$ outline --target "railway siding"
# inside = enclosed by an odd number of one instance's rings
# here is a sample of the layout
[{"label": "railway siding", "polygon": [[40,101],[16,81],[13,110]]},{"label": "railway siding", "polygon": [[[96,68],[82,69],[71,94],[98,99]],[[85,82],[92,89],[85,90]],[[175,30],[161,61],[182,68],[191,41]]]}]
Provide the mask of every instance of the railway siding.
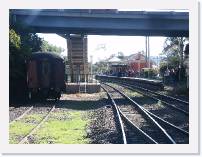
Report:
[{"label": "railway siding", "polygon": [[[10,136],[9,143],[15,144],[19,143],[22,139],[28,135],[26,139],[22,142],[25,144],[76,144],[99,143],[117,143],[116,128],[114,124],[113,115],[112,109],[108,106],[106,94],[103,92],[99,93],[91,94],[64,94],[61,100],[56,102],[48,101],[44,104],[36,103],[38,104],[33,104],[33,109],[20,119],[13,121],[12,120],[20,116],[25,112],[28,107],[10,107],[10,122],[11,120],[9,132]],[[54,104],[55,108],[49,115],[42,125],[33,132],[29,134],[42,120],[49,112],[51,108]]]},{"label": "railway siding", "polygon": [[9,143],[11,144],[15,144],[19,143],[21,139],[27,135],[34,127],[36,127],[37,124],[40,123],[40,122],[43,118],[43,114],[33,113],[35,114],[31,114],[27,115],[18,121],[16,121],[11,124],[10,123],[9,134]]},{"label": "railway siding", "polygon": [[84,144],[89,143],[89,139],[85,136],[87,136],[86,131],[86,127],[89,122],[89,120],[85,118],[86,116],[85,117],[86,112],[82,111],[69,111],[63,112],[64,109],[59,109],[50,115],[50,117],[39,130],[37,130],[35,134],[34,133],[31,139],[30,137],[30,142],[28,143],[37,144],[54,144],[58,143],[67,144]]}]

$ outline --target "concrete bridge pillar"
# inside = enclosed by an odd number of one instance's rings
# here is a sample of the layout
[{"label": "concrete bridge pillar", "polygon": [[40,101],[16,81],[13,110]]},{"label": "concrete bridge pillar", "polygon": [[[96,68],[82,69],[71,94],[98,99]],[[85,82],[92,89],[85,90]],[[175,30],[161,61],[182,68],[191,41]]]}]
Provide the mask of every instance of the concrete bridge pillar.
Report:
[{"label": "concrete bridge pillar", "polygon": [[68,73],[70,77],[70,82],[86,82],[88,81],[88,77],[89,71],[88,64],[87,45],[87,35],[73,34],[71,34],[67,36],[66,35],[68,54],[67,53],[69,68]]}]

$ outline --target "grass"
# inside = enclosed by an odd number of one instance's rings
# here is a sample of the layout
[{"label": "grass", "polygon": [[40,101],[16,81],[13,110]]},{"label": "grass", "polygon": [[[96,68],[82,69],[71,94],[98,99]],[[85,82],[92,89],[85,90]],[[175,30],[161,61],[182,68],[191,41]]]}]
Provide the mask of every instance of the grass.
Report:
[{"label": "grass", "polygon": [[[130,90],[126,88],[123,89],[125,90],[123,90],[126,95],[132,97],[143,97],[143,95],[142,95],[137,92]],[[110,85],[116,88],[120,87],[120,85],[110,83]]]},{"label": "grass", "polygon": [[47,122],[34,134],[35,138],[35,139],[34,143],[41,144],[55,144],[53,143],[62,144],[84,144],[89,143],[89,139],[85,136],[87,136],[86,131],[86,127],[89,121],[85,116],[86,112],[79,111],[63,112],[58,111],[58,112],[53,113]]},{"label": "grass", "polygon": [[[134,100],[141,105],[151,105],[149,106],[153,105],[152,106],[156,105],[157,108],[162,108],[164,107],[162,103],[162,102],[159,101],[158,103],[157,101],[152,99],[153,98],[145,97],[144,95],[132,90],[125,88],[123,88],[123,92],[128,96]],[[112,84],[109,84],[116,88],[120,87],[120,85],[110,83]]]},{"label": "grass", "polygon": [[33,115],[28,115],[24,117],[20,120],[12,123],[9,127],[9,143],[11,144],[15,144],[19,143],[19,141],[31,131],[41,120],[43,116],[40,114],[31,114]]},{"label": "grass", "polygon": [[[86,127],[89,123],[88,117],[85,111],[74,111],[74,110],[66,112],[64,111],[58,110],[58,111],[51,113],[49,119],[36,131],[34,135],[33,133],[34,141],[31,143],[42,144],[58,143],[63,144],[84,144],[89,143],[89,139],[87,138]],[[33,115],[28,115],[22,118],[21,120],[14,122],[10,125],[9,132],[9,143],[12,144],[16,144],[34,128],[42,119],[44,115],[42,114],[31,114]]]}]

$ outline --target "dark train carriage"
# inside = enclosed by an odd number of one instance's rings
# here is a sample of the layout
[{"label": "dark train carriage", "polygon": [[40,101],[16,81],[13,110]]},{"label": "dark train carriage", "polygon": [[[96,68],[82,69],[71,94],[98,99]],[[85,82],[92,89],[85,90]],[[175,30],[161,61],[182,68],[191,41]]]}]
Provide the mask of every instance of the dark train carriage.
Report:
[{"label": "dark train carriage", "polygon": [[61,95],[61,92],[65,90],[65,68],[64,61],[61,57],[57,55],[52,53],[42,52],[35,52],[37,53],[33,53],[27,63],[27,81],[29,92],[29,97],[30,99],[35,98],[50,98],[59,99]]}]

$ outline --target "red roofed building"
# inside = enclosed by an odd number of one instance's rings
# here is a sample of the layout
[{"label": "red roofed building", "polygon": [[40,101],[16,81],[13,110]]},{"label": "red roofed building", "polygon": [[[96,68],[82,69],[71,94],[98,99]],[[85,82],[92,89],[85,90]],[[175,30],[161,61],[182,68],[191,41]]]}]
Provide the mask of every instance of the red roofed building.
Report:
[{"label": "red roofed building", "polygon": [[[139,52],[140,53],[133,54],[127,57],[128,68],[130,68],[127,70],[131,71],[131,72],[136,74],[141,72],[142,69],[145,68],[149,67],[148,65],[147,67],[146,57],[142,54]],[[150,67],[151,67],[152,67],[152,63],[150,60]]]}]

